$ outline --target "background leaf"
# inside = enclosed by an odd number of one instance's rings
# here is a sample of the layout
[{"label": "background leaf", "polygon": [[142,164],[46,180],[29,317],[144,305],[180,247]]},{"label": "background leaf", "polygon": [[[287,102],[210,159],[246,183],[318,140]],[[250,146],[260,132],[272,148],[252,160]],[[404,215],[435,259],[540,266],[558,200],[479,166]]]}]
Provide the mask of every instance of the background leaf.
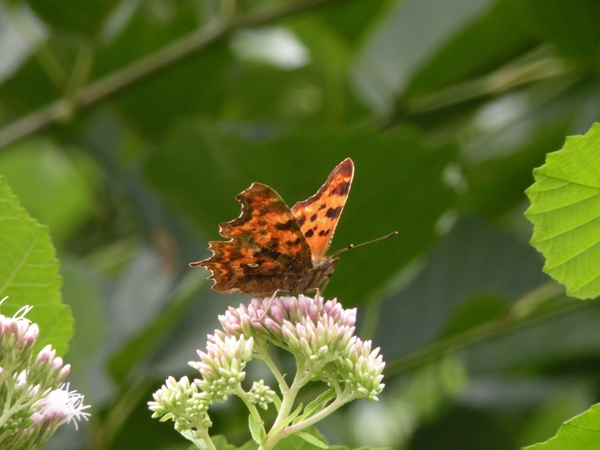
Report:
[{"label": "background leaf", "polygon": [[[296,136],[270,140],[259,146],[247,143],[238,136],[218,133],[209,124],[191,123],[180,128],[170,147],[156,154],[149,160],[147,168],[150,181],[195,222],[211,238],[218,239],[216,223],[231,220],[239,215],[239,204],[233,198],[256,179],[275,188],[290,205],[315,193],[326,178],[330,170],[346,157],[352,157],[357,167],[351,195],[336,233],[332,250],[385,235],[393,231],[399,231],[399,237],[346,253],[328,288],[328,294],[341,297],[346,304],[358,301],[376,290],[400,268],[426,250],[436,238],[435,224],[452,205],[454,196],[451,188],[443,184],[442,173],[454,159],[454,149],[450,146],[427,152],[417,135],[403,130],[383,137],[368,131],[349,134],[330,133],[309,138]],[[317,163],[326,169],[319,172],[311,170]],[[365,272],[365,268],[376,265],[378,269]],[[368,155],[360,150],[365,148],[370,148]],[[403,152],[393,151],[400,146]],[[213,195],[203,195],[210,190]]]}]

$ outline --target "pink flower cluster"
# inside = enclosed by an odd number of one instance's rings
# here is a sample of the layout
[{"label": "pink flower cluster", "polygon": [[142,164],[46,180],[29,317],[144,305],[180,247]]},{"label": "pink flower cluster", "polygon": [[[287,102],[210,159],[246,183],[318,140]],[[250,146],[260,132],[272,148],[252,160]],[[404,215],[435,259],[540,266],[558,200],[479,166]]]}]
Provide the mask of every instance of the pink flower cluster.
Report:
[{"label": "pink flower cluster", "polygon": [[34,357],[33,350],[39,334],[39,327],[24,317],[32,307],[24,307],[11,318],[0,314],[0,448],[40,448],[60,426],[73,420],[77,428],[77,421],[88,418],[90,414],[83,411],[90,407],[83,404],[84,396],[74,391],[69,391],[69,385],[64,382],[70,370],[70,365],[64,365],[61,357],[56,356],[56,351],[48,344]]}]

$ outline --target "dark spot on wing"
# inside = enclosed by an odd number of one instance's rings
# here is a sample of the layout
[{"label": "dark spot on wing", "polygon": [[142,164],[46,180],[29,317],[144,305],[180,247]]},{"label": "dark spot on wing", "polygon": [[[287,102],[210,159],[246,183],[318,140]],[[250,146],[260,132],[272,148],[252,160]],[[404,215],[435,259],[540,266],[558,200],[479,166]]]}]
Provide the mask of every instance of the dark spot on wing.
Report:
[{"label": "dark spot on wing", "polygon": [[294,220],[291,219],[284,223],[276,223],[275,225],[275,229],[279,230],[283,230],[288,231],[292,229],[294,224]]},{"label": "dark spot on wing", "polygon": [[318,218],[316,217],[318,217],[316,213],[314,214],[310,217],[310,221],[313,222]]},{"label": "dark spot on wing", "polygon": [[306,237],[309,238],[313,236],[314,235],[314,231],[311,229],[309,229],[305,234]]},{"label": "dark spot on wing", "polygon": [[265,244],[266,247],[270,249],[275,248],[279,245],[279,240],[275,239],[273,239],[269,241]]},{"label": "dark spot on wing", "polygon": [[326,204],[321,204],[318,209],[321,210],[325,208],[326,206]]},{"label": "dark spot on wing", "polygon": [[319,231],[319,236],[323,237],[328,235],[331,230],[332,229],[326,229],[328,230],[323,230]]},{"label": "dark spot on wing", "polygon": [[289,240],[286,241],[286,245],[289,247],[290,246],[294,246],[298,245],[301,241],[300,237],[299,237],[293,241]]},{"label": "dark spot on wing", "polygon": [[280,252],[264,247],[254,253],[255,261],[260,264],[264,263],[264,258],[273,261],[277,261],[282,255]]},{"label": "dark spot on wing", "polygon": [[301,215],[301,216],[297,218],[297,221],[300,227],[302,227],[302,226],[306,220],[306,216],[305,215]]},{"label": "dark spot on wing", "polygon": [[350,182],[345,182],[339,184],[333,188],[330,192],[330,194],[335,195],[339,195],[343,196],[348,194],[350,187]]},{"label": "dark spot on wing", "polygon": [[335,208],[329,208],[326,213],[326,216],[331,219],[335,219],[340,215],[342,208],[343,207],[339,206]]}]

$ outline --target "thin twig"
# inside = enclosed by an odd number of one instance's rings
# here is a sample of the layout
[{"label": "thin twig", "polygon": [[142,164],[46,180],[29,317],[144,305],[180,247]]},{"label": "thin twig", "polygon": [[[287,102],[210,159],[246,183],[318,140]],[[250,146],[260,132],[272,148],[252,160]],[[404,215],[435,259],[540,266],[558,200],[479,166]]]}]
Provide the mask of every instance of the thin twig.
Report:
[{"label": "thin twig", "polygon": [[547,319],[557,314],[562,313],[588,305],[592,302],[572,299],[547,305],[548,301],[564,294],[564,288],[556,283],[549,283],[530,293],[515,303],[508,312],[497,319],[483,324],[472,329],[432,344],[393,361],[386,366],[385,375],[389,376],[408,371],[439,358],[449,351],[459,349],[497,336],[522,326]]}]

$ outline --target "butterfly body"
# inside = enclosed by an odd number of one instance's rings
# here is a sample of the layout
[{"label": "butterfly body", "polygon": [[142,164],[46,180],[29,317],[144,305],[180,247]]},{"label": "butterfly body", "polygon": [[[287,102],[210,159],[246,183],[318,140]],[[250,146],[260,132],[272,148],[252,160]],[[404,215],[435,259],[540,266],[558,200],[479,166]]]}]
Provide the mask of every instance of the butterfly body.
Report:
[{"label": "butterfly body", "polygon": [[257,297],[268,297],[277,292],[293,294],[314,290],[327,283],[339,260],[326,255],[350,189],[355,165],[349,157],[334,169],[318,192],[307,200],[299,202],[290,209],[274,189],[260,183],[254,183],[236,197],[242,205],[242,212],[238,218],[220,225],[220,234],[230,241],[211,241],[208,248],[214,253],[209,259],[189,264],[193,266],[204,266],[212,272],[210,278],[216,281],[212,289],[224,293],[237,291]]}]

